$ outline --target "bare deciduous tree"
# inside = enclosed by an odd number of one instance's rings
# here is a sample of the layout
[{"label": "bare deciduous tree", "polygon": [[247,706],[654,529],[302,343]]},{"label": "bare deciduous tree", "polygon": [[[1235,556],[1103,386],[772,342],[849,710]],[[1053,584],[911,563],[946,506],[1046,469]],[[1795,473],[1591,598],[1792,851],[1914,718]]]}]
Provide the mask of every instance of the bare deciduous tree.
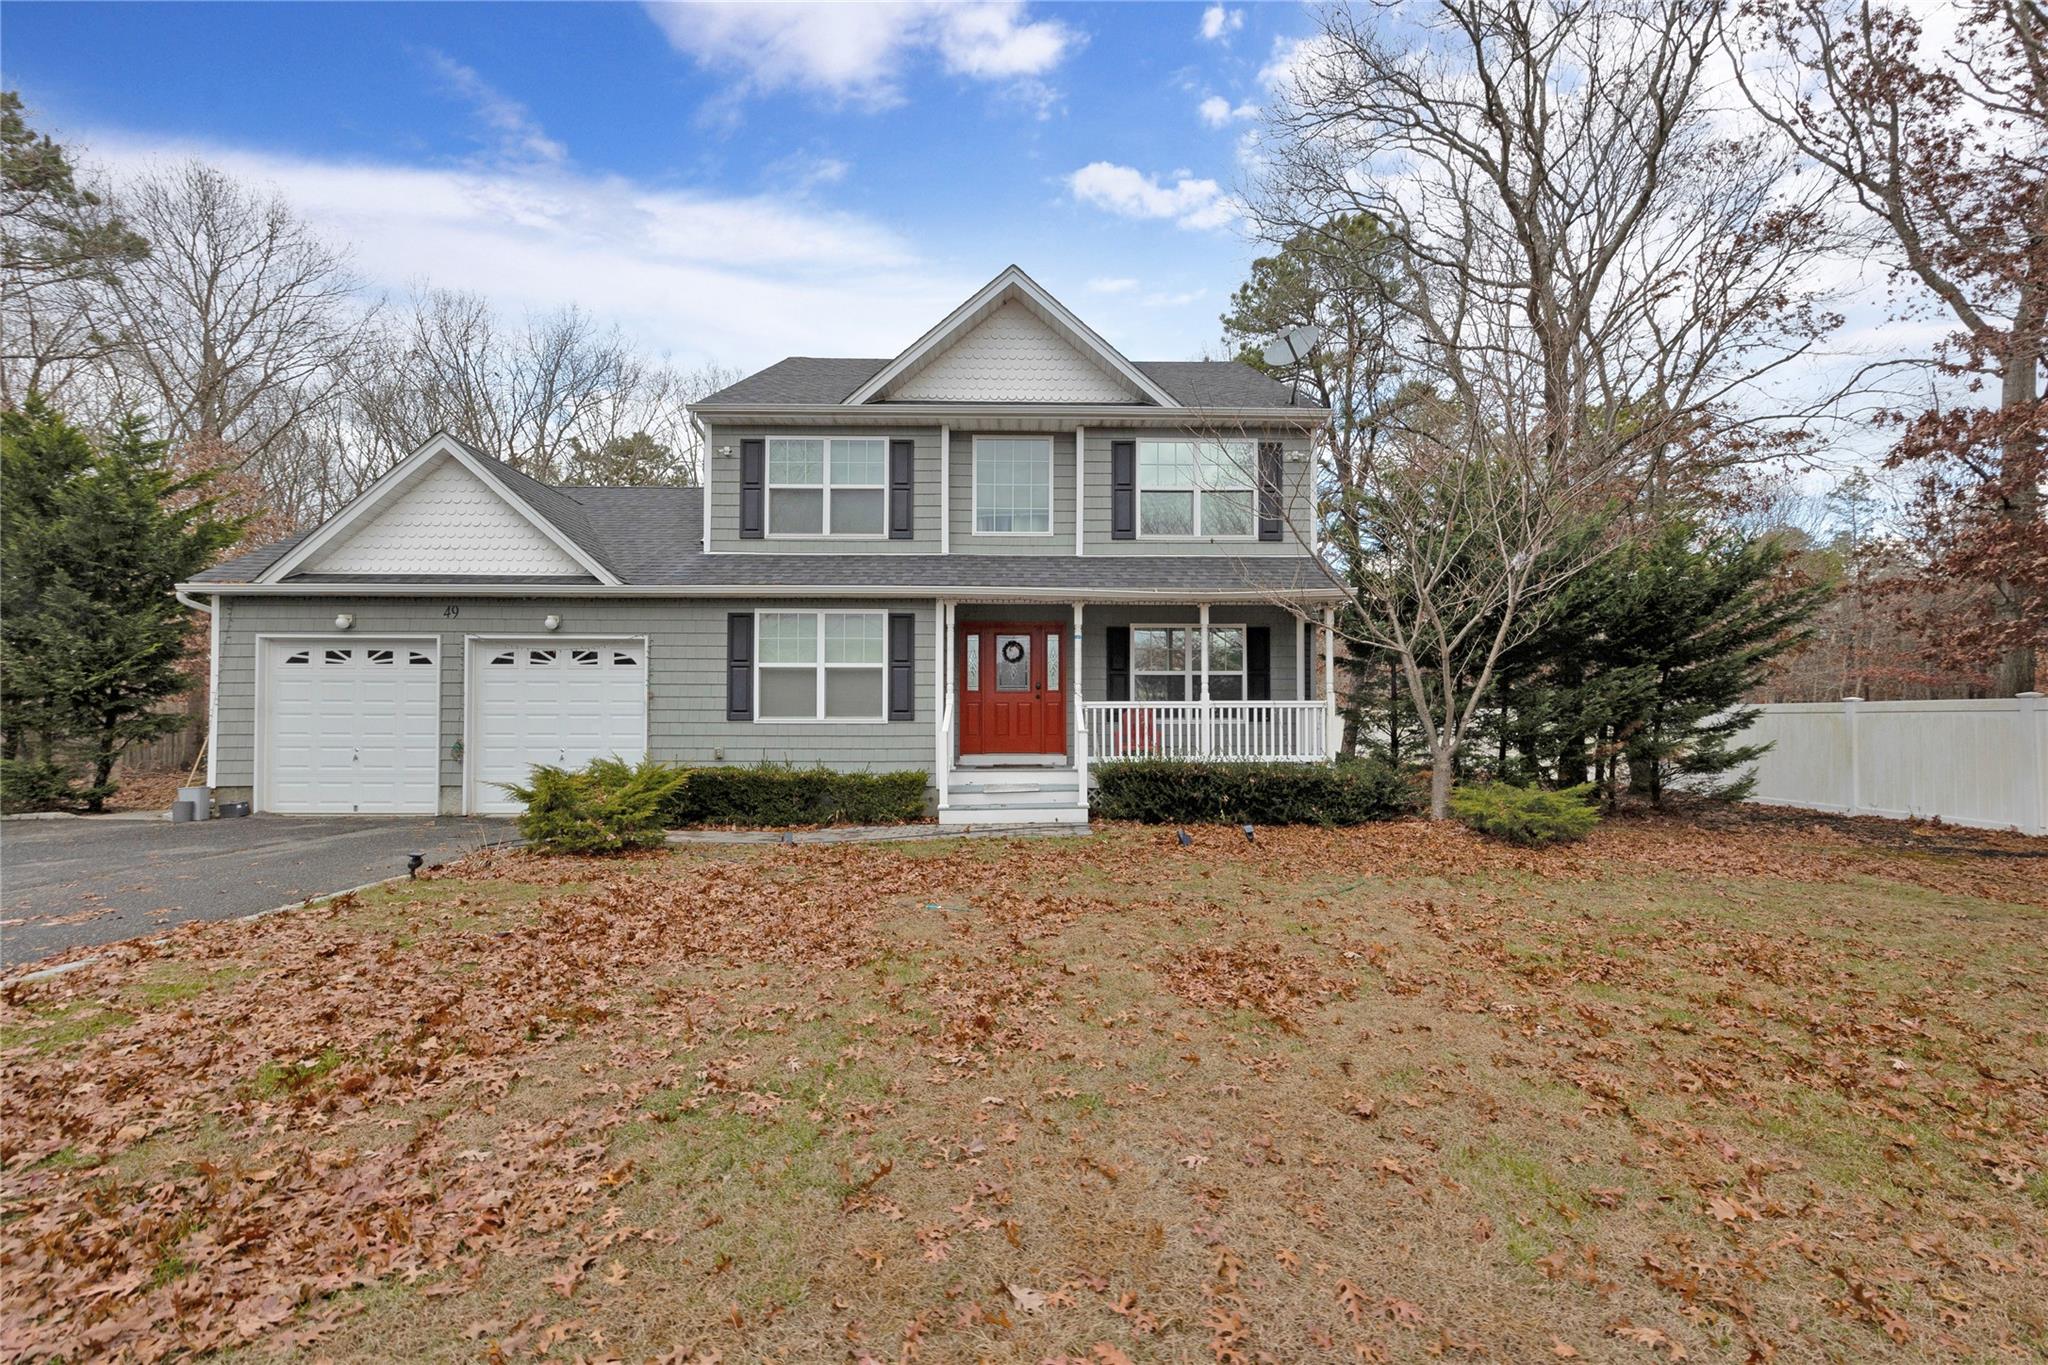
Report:
[{"label": "bare deciduous tree", "polygon": [[[1939,51],[1910,11],[1856,0],[1755,0],[1727,30],[1732,57],[1753,106],[1855,200],[1875,229],[1872,241],[1898,278],[1918,283],[1958,330],[1930,361],[1946,392],[1908,418],[1892,462],[1924,472],[1918,517],[1923,566],[1920,595],[1939,602],[1965,584],[1987,594],[1991,611],[1969,621],[1928,618],[1936,651],[1950,666],[1975,667],[1992,658],[1994,691],[2006,696],[2035,686],[2038,649],[2048,641],[2048,533],[2042,488],[2048,477],[2048,425],[2040,387],[2048,359],[2048,8],[2039,0],[1973,0],[1960,7],[1952,46]],[[1975,397],[1980,390],[1996,391],[1995,404]]]},{"label": "bare deciduous tree", "polygon": [[117,363],[149,385],[164,432],[174,440],[236,450],[244,461],[256,461],[330,398],[367,325],[358,285],[344,254],[320,237],[283,200],[258,193],[214,167],[195,161],[149,172],[121,189],[117,201],[130,222],[152,244],[149,256],[112,276],[100,328],[118,340]]},{"label": "bare deciduous tree", "polygon": [[1344,251],[1342,224],[1364,214],[1396,245],[1401,287],[1391,295],[1402,371],[1431,401],[1402,409],[1400,436],[1359,458],[1352,489],[1360,516],[1334,518],[1332,539],[1355,591],[1354,643],[1398,658],[1433,757],[1433,815],[1443,815],[1453,763],[1502,653],[1526,633],[1527,607],[1593,559],[1606,512],[1676,499],[1715,471],[1781,450],[1799,431],[1762,398],[1772,374],[1803,356],[1837,321],[1805,281],[1835,240],[1828,212],[1789,178],[1789,156],[1762,139],[1726,133],[1709,106],[1710,10],[1693,0],[1438,0],[1418,25],[1412,5],[1328,8],[1270,118],[1254,214],[1271,239]]}]

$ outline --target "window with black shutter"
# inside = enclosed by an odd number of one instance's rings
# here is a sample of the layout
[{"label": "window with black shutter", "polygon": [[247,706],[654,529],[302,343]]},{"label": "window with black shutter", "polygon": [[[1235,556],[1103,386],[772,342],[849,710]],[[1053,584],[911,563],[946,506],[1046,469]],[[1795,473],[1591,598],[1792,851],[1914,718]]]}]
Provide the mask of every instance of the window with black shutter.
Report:
[{"label": "window with black shutter", "polygon": [[1282,540],[1284,522],[1282,498],[1284,470],[1283,448],[1277,443],[1260,443],[1258,450],[1258,537],[1259,541],[1276,542]]},{"label": "window with black shutter", "polygon": [[1135,539],[1137,527],[1136,508],[1136,440],[1117,440],[1111,442],[1111,538],[1118,540]]},{"label": "window with black shutter", "polygon": [[915,643],[915,616],[909,613],[890,613],[888,619],[888,718],[893,721],[914,719],[914,695],[916,666]]},{"label": "window with black shutter", "polygon": [[889,442],[889,539],[905,540],[914,538],[914,519],[915,456],[914,443],[906,438]]},{"label": "window with black shutter", "polygon": [[765,485],[766,443],[764,439],[754,438],[740,441],[740,473],[739,534],[742,539],[763,539],[765,530]]},{"label": "window with black shutter", "polygon": [[728,614],[727,697],[727,720],[732,721],[748,721],[752,719],[753,702],[754,619],[751,613],[736,612]]}]

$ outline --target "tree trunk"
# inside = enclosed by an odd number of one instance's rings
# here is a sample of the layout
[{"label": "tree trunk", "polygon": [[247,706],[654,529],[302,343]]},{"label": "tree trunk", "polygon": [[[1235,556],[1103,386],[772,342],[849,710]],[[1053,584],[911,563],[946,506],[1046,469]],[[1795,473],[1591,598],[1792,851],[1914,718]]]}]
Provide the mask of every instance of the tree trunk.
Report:
[{"label": "tree trunk", "polygon": [[1456,746],[1438,746],[1433,750],[1430,792],[1430,820],[1440,821],[1448,818],[1448,797],[1451,789]]}]

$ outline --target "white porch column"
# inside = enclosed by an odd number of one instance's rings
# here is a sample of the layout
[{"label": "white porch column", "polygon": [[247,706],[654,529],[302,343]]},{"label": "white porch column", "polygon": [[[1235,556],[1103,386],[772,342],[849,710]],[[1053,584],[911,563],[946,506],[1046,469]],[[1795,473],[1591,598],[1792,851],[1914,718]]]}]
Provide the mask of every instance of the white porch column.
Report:
[{"label": "white porch column", "polygon": [[935,754],[934,783],[939,806],[943,809],[948,800],[950,761],[951,691],[949,603],[944,599],[935,599],[934,630],[934,703]]},{"label": "white porch column", "polygon": [[940,480],[939,484],[940,510],[940,554],[950,553],[950,529],[952,515],[950,493],[950,470],[951,464],[950,427],[943,424],[940,429],[939,445],[940,449],[939,458]]},{"label": "white porch column", "polygon": [[1326,707],[1326,746],[1328,757],[1334,761],[1340,753],[1342,740],[1335,686],[1335,654],[1334,609],[1326,607],[1322,613],[1324,668],[1324,691]]},{"label": "white porch column", "polygon": [[1089,756],[1082,678],[1083,669],[1084,607],[1079,600],[1072,604],[1072,634],[1066,667],[1068,671],[1067,690],[1068,700],[1074,714],[1074,760],[1081,803],[1086,806]]},{"label": "white porch column", "polygon": [[1200,756],[1206,759],[1212,755],[1211,701],[1210,696],[1210,602],[1204,601],[1198,605],[1198,630],[1200,645],[1200,669],[1199,678],[1200,704],[1198,712],[1200,731]]},{"label": "white porch column", "polygon": [[[1075,462],[1075,553],[1077,557],[1085,555],[1085,478],[1086,462],[1085,458],[1086,426],[1077,426],[1075,434],[1076,445]],[[1078,606],[1076,620],[1078,626]]]}]

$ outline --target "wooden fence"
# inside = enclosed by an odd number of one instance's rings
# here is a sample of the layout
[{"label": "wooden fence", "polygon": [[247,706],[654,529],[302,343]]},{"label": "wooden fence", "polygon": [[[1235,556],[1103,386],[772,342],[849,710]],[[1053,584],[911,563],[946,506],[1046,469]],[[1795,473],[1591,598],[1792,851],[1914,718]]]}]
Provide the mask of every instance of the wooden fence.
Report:
[{"label": "wooden fence", "polygon": [[1752,801],[1850,814],[1897,818],[1934,817],[1960,825],[2048,835],[2048,700],[2036,692],[2009,699],[1878,702],[1778,703],[1765,705],[1744,739],[1773,744],[1755,767],[1757,782]]},{"label": "wooden fence", "polygon": [[183,695],[172,698],[161,708],[164,712],[185,718],[187,722],[183,728],[153,740],[133,745],[123,753],[116,769],[117,773],[150,772],[189,768],[197,757],[205,735],[207,708],[205,689],[201,687]]}]

